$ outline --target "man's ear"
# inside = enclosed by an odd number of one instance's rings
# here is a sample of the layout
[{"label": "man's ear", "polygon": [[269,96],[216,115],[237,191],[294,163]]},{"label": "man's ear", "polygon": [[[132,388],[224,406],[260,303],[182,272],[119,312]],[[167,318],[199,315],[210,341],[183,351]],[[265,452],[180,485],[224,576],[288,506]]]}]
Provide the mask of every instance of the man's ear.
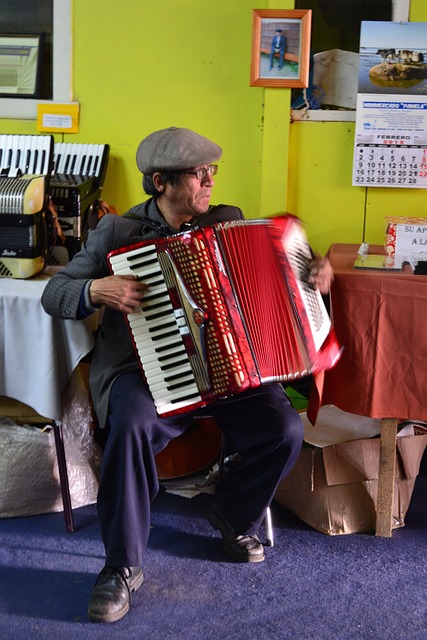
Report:
[{"label": "man's ear", "polygon": [[164,188],[164,183],[162,175],[160,172],[155,172],[152,177],[155,188],[160,192],[163,192]]}]

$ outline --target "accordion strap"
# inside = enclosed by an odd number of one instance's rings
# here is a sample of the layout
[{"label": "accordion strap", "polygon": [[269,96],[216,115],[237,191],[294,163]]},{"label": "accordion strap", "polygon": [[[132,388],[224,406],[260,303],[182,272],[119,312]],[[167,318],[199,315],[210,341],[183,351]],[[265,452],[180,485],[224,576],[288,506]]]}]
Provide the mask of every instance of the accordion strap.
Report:
[{"label": "accordion strap", "polygon": [[147,227],[155,231],[162,237],[168,237],[170,234],[162,225],[161,223],[151,220],[148,218],[143,218],[135,214],[129,213],[125,213],[120,217],[131,219],[141,224],[141,227]]}]

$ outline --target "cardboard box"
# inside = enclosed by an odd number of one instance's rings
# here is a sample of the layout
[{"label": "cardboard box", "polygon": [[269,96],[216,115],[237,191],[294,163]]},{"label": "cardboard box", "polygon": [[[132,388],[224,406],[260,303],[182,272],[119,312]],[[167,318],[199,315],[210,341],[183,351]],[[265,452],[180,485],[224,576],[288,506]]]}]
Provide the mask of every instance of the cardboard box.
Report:
[{"label": "cardboard box", "polygon": [[[367,438],[327,446],[323,448],[304,445],[298,460],[288,477],[281,482],[275,495],[276,501],[316,530],[330,535],[334,535],[374,531],[376,524],[376,511],[380,442],[380,438]],[[393,528],[402,527],[410,502],[416,478],[418,474],[423,453],[427,445],[427,434],[398,437],[396,456],[396,476],[393,507]]]}]

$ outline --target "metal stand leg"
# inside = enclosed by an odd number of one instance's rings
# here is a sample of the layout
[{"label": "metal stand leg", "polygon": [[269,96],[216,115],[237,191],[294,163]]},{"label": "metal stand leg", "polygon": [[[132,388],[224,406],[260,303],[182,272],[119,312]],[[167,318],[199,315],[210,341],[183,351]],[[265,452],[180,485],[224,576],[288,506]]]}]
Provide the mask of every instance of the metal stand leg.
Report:
[{"label": "metal stand leg", "polygon": [[265,516],[264,522],[266,538],[266,546],[273,547],[274,545],[274,535],[273,531],[271,511],[270,507],[268,507]]},{"label": "metal stand leg", "polygon": [[70,533],[74,532],[74,525],[71,500],[68,477],[63,437],[62,424],[55,421],[54,420],[53,425],[57,459],[59,472],[61,492],[63,504],[66,530]]}]

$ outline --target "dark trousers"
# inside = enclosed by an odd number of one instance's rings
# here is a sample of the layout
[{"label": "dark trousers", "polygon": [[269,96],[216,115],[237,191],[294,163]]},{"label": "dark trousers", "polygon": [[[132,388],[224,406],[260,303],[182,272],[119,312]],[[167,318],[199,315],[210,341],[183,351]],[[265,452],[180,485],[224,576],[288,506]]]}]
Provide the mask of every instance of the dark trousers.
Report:
[{"label": "dark trousers", "polygon": [[[283,68],[285,50],[284,49],[280,49],[279,54],[279,68]],[[270,68],[272,68],[274,63],[274,57],[276,52],[274,47],[272,47],[270,51]]]},{"label": "dark trousers", "polygon": [[[120,376],[114,383],[110,398],[109,432],[103,455],[98,500],[98,511],[106,554],[106,564],[113,566],[138,566],[142,563],[150,529],[150,504],[158,493],[159,485],[154,458],[170,441],[191,426],[194,414],[190,412],[167,418],[158,418],[150,394],[139,372],[130,372]],[[256,533],[272,500],[278,484],[290,471],[299,454],[303,438],[303,428],[299,415],[291,406],[281,385],[271,384],[211,404],[203,411],[214,417],[239,456],[239,461],[225,476],[215,495],[215,500],[224,516],[237,532],[252,534]]]}]

